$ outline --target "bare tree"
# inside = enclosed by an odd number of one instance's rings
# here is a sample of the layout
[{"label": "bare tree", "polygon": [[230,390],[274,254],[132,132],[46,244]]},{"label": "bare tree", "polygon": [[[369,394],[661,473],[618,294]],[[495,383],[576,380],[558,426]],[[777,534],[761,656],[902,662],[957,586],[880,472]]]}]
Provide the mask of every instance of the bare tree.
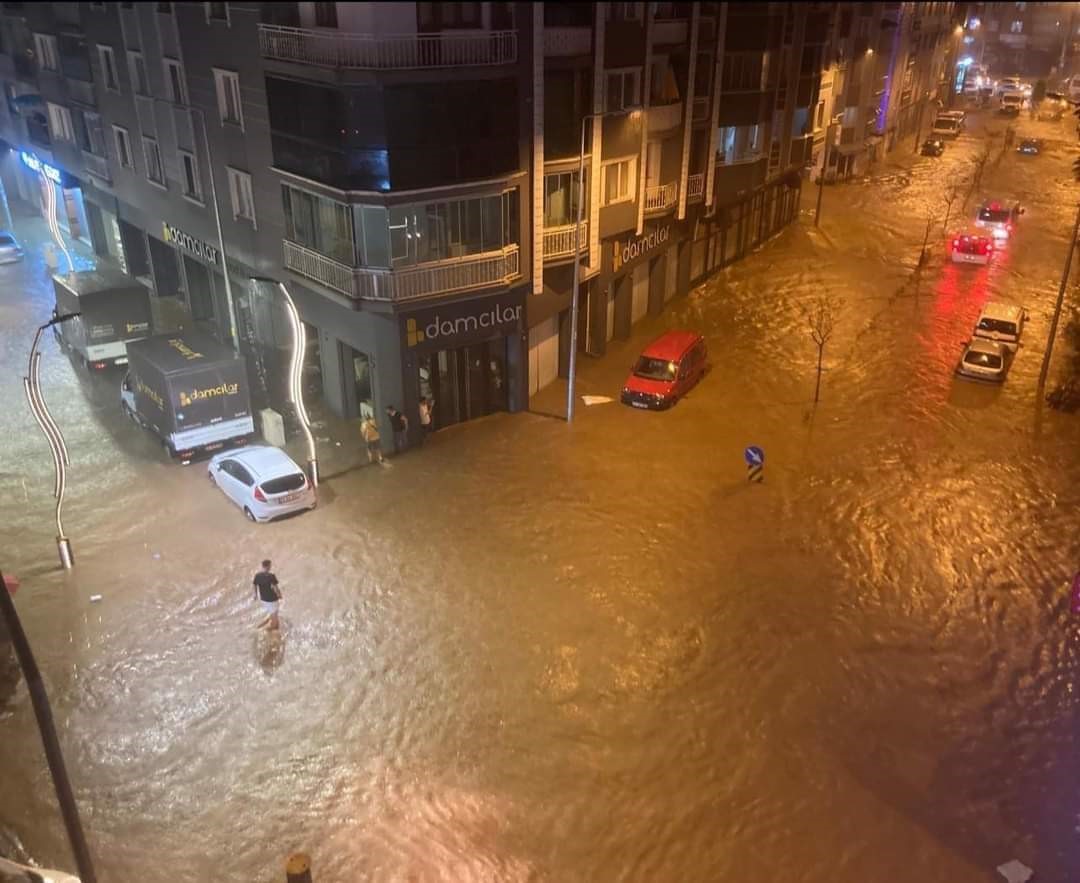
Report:
[{"label": "bare tree", "polygon": [[966,208],[972,196],[981,184],[985,168],[991,157],[991,146],[988,145],[977,155],[974,166],[974,170],[969,187],[965,195],[962,207]]},{"label": "bare tree", "polygon": [[836,318],[843,306],[844,301],[839,298],[826,295],[822,295],[814,299],[808,306],[802,307],[802,312],[810,329],[811,337],[818,349],[817,367],[814,403],[817,404],[819,400],[824,348],[833,334]]},{"label": "bare tree", "polygon": [[918,267],[922,268],[926,261],[928,256],[927,249],[928,242],[931,230],[935,222],[933,210],[931,207],[927,214],[924,236],[922,247],[918,261]]},{"label": "bare tree", "polygon": [[947,227],[951,214],[952,206],[960,194],[960,186],[954,185],[945,193],[944,201],[946,210],[942,226],[942,233],[947,232]]}]

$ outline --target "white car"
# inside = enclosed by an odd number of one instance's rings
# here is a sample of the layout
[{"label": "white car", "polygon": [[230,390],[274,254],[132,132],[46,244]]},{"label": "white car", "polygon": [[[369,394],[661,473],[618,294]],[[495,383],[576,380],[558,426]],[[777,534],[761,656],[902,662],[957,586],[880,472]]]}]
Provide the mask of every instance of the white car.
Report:
[{"label": "white car", "polygon": [[1008,370],[1008,350],[999,342],[976,338],[966,344],[957,369],[959,375],[970,378],[993,382],[1003,382]]},{"label": "white car", "polygon": [[980,315],[974,331],[974,337],[994,341],[1001,344],[1013,353],[1017,351],[1027,315],[1026,311],[1019,306],[990,302],[985,305]]},{"label": "white car", "polygon": [[10,232],[0,231],[0,264],[14,263],[22,260],[24,256],[24,251],[15,238]]},{"label": "white car", "polygon": [[951,260],[956,263],[972,263],[984,265],[989,264],[994,252],[994,243],[990,236],[984,235],[977,230],[968,230],[954,235],[951,242]]},{"label": "white car", "polygon": [[316,492],[301,468],[282,450],[269,446],[248,446],[217,454],[208,463],[208,477],[238,506],[250,521],[264,522],[305,510],[313,509],[317,504]]},{"label": "white car", "polygon": [[1025,210],[1017,204],[1010,207],[996,200],[983,203],[976,214],[975,227],[990,230],[995,240],[1007,240],[1014,231],[1017,222]]},{"label": "white car", "polygon": [[5,883],[45,883],[80,883],[79,877],[63,872],[23,865],[7,859],[0,858],[0,882]]}]

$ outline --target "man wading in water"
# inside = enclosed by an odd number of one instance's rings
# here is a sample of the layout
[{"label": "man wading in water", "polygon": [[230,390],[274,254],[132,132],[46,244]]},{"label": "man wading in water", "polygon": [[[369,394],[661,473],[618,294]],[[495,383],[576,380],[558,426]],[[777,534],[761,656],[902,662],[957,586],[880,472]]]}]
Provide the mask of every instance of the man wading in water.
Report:
[{"label": "man wading in water", "polygon": [[256,600],[260,602],[266,617],[257,628],[269,627],[272,631],[279,629],[279,615],[278,611],[281,598],[281,594],[276,576],[271,571],[271,560],[262,561],[262,569],[256,573],[253,579]]}]

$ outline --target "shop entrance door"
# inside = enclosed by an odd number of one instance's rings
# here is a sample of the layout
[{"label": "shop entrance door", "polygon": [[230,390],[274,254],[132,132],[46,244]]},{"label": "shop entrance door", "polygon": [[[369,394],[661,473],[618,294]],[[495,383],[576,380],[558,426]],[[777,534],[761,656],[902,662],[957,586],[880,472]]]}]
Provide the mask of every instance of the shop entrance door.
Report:
[{"label": "shop entrance door", "polygon": [[506,338],[497,339],[452,350],[443,350],[418,358],[418,378],[419,394],[434,403],[432,414],[433,425],[437,429],[507,409],[508,399],[506,364]]}]

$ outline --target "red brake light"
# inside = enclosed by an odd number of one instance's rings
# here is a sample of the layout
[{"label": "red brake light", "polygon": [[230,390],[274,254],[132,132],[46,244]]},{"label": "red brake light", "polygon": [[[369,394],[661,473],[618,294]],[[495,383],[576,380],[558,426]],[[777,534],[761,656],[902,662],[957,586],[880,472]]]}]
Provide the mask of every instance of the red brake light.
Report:
[{"label": "red brake light", "polygon": [[254,497],[257,501],[262,502],[267,502],[266,498],[260,486],[256,486],[254,492]]},{"label": "red brake light", "polygon": [[958,239],[954,239],[953,242],[953,246],[954,248],[958,248],[960,244],[960,240]]}]

